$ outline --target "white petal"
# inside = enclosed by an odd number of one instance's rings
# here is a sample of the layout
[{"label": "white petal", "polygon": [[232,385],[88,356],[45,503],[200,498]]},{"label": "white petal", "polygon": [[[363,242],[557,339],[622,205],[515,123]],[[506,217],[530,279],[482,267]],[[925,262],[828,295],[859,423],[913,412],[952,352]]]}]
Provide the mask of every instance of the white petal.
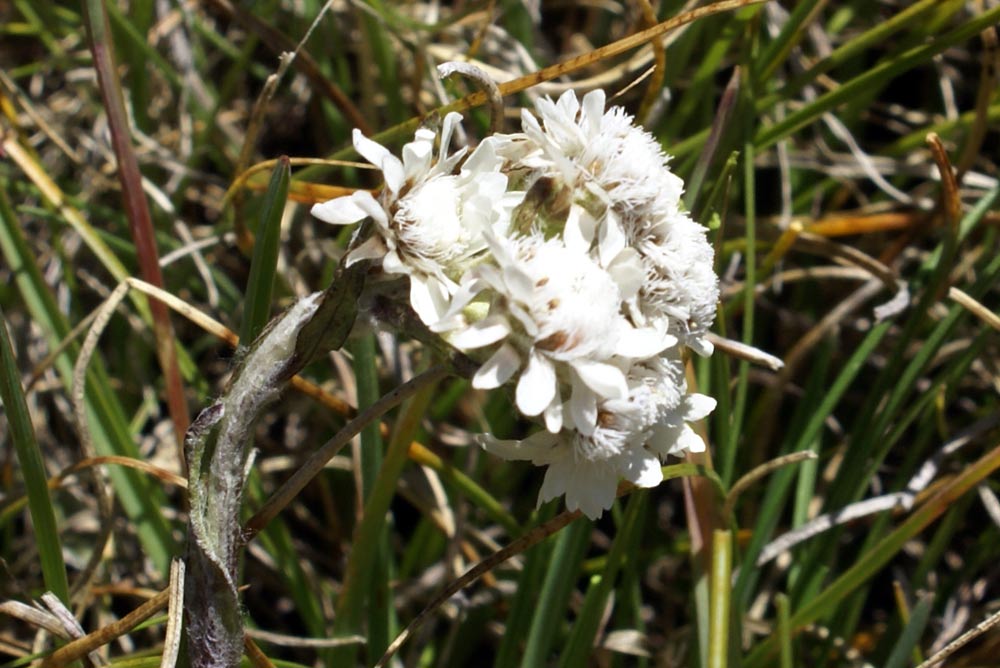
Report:
[{"label": "white petal", "polygon": [[[581,107],[574,91],[571,89],[563,93],[557,100],[555,107],[558,111],[563,114],[570,120],[574,120]],[[549,111],[549,115],[554,115],[555,111]],[[604,92],[597,88],[594,92]],[[540,98],[539,103],[545,100]]]},{"label": "white petal", "polygon": [[410,179],[426,173],[429,167],[433,150],[434,133],[425,129],[417,130],[414,141],[404,145],[402,152],[402,159],[404,170],[404,178]]},{"label": "white petal", "polygon": [[708,416],[717,407],[717,402],[714,398],[701,394],[693,393],[686,396],[684,400],[684,404],[685,412],[683,418],[686,421],[692,422],[700,420]]},{"label": "white petal", "polygon": [[523,303],[530,303],[536,288],[531,276],[524,270],[516,264],[511,264],[503,267],[503,278],[510,294],[513,298]]},{"label": "white petal", "polygon": [[600,131],[600,125],[602,117],[604,113],[605,101],[605,94],[603,90],[599,88],[586,94],[583,99],[583,108],[587,123],[585,130],[589,136],[596,136]]},{"label": "white petal", "polygon": [[439,160],[444,160],[450,147],[451,138],[455,127],[461,123],[462,117],[458,112],[449,112],[443,120],[441,132],[440,147],[440,156]]},{"label": "white petal", "polygon": [[356,151],[370,163],[378,167],[386,157],[391,155],[388,149],[368,138],[358,129],[354,129],[352,134],[353,144]]},{"label": "white petal", "polygon": [[637,294],[646,280],[646,273],[638,253],[634,248],[626,248],[616,256],[607,267],[607,271],[612,277],[619,288],[623,301],[631,298]]},{"label": "white petal", "polygon": [[479,278],[470,278],[466,276],[462,280],[457,289],[451,297],[450,307],[439,322],[429,327],[435,332],[442,332],[454,329],[463,320],[460,316],[462,312],[469,304],[487,285]]},{"label": "white petal", "polygon": [[387,249],[381,237],[374,235],[349,253],[345,260],[345,266],[349,267],[353,264],[361,260],[382,258],[386,254]]},{"label": "white petal", "polygon": [[528,336],[534,339],[538,339],[539,331],[537,323],[530,313],[514,302],[509,302],[507,306],[512,315],[516,317],[523,327]]},{"label": "white petal", "polygon": [[664,333],[653,327],[645,328],[636,328],[626,325],[621,328],[618,340],[615,347],[615,354],[632,359],[644,359],[652,357],[677,344],[676,337]]},{"label": "white petal", "polygon": [[705,357],[711,356],[714,351],[714,346],[711,342],[704,338],[698,337],[693,337],[685,341],[687,346],[700,356]]},{"label": "white petal", "polygon": [[461,173],[464,176],[472,174],[477,174],[493,172],[499,167],[500,163],[497,157],[493,143],[488,138],[481,142],[471,154],[462,166]]},{"label": "white petal", "polygon": [[506,317],[499,315],[491,315],[475,323],[465,330],[454,334],[449,337],[449,342],[456,347],[464,350],[484,347],[503,339],[510,333],[511,329]]},{"label": "white petal", "polygon": [[557,381],[554,368],[548,360],[533,349],[530,353],[527,367],[520,377],[516,390],[516,404],[523,414],[527,416],[534,416],[540,414],[555,398]]},{"label": "white petal", "polygon": [[639,487],[650,488],[657,486],[663,479],[662,470],[658,458],[642,448],[627,451],[621,455],[622,463],[621,470],[622,476]]},{"label": "white petal", "polygon": [[536,465],[545,465],[562,454],[557,446],[557,438],[545,431],[540,431],[523,440],[503,440],[497,439],[490,434],[480,434],[475,437],[478,444],[490,453],[508,460],[529,460]]},{"label": "white petal", "polygon": [[397,195],[401,192],[406,181],[406,177],[403,163],[394,156],[390,155],[382,160],[380,166],[386,185],[391,192]]},{"label": "white petal", "polygon": [[570,363],[582,381],[601,397],[608,399],[625,399],[628,394],[627,382],[624,373],[614,365],[582,359]]},{"label": "white petal", "polygon": [[686,451],[697,453],[704,452],[706,448],[704,441],[693,429],[685,424],[676,443],[671,449],[671,454],[675,454]]},{"label": "white petal", "polygon": [[472,386],[477,389],[492,389],[501,386],[509,380],[520,367],[521,363],[520,357],[515,349],[508,344],[504,344],[479,368],[472,380]]},{"label": "white petal", "polygon": [[615,258],[626,246],[626,238],[616,215],[609,209],[606,214],[605,219],[601,225],[599,231],[599,246],[598,246],[600,261],[602,266],[608,266]]},{"label": "white petal", "polygon": [[367,191],[357,191],[351,195],[355,204],[377,223],[379,229],[384,230],[388,228],[388,218],[386,213],[381,204]]},{"label": "white petal", "polygon": [[572,204],[563,229],[563,239],[565,244],[568,248],[582,252],[588,252],[592,241],[585,236],[581,223],[582,216],[589,216],[579,204]]},{"label": "white petal", "polygon": [[430,277],[421,277],[413,273],[410,277],[410,303],[414,310],[425,324],[431,325],[439,321],[448,309],[448,292],[436,278]]},{"label": "white petal", "polygon": [[556,400],[552,401],[544,412],[544,418],[546,429],[551,433],[556,434],[561,431],[563,423],[563,404],[558,394],[558,387]]},{"label": "white petal", "polygon": [[366,191],[360,191],[352,195],[337,198],[316,204],[311,209],[312,215],[325,222],[335,225],[353,224],[367,217],[369,213],[358,204],[357,197],[367,197],[374,202],[371,194]]},{"label": "white petal", "polygon": [[586,436],[593,434],[596,427],[598,411],[597,406],[597,398],[593,391],[584,384],[578,378],[574,377],[570,399],[568,403],[569,417],[577,431]]},{"label": "white petal", "polygon": [[561,460],[555,461],[549,465],[546,471],[542,486],[540,490],[537,504],[538,506],[566,493],[568,487],[572,482],[573,478],[572,461],[570,457],[565,457]]},{"label": "white petal", "polygon": [[405,274],[409,275],[412,269],[407,265],[403,263],[395,249],[393,248],[386,253],[383,259],[383,271],[387,273],[398,274]]},{"label": "white petal", "polygon": [[597,519],[602,515],[603,511],[611,507],[616,497],[617,489],[617,476],[614,470],[605,463],[593,463],[581,462],[576,465],[565,492],[566,506],[569,510],[579,510],[592,519]]}]

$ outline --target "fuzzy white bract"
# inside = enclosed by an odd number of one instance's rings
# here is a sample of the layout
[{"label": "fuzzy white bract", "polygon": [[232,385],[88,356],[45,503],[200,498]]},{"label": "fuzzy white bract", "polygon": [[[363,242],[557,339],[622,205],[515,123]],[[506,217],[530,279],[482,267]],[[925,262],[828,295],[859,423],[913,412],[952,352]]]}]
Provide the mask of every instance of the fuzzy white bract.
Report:
[{"label": "fuzzy white bract", "polygon": [[336,225],[372,218],[376,233],[353,250],[347,260],[380,259],[383,271],[409,277],[409,302],[422,320],[450,344],[481,362],[472,386],[487,390],[512,384],[514,404],[523,416],[540,418],[545,428],[518,442],[482,435],[479,443],[495,455],[547,466],[539,503],[564,495],[567,507],[595,518],[612,505],[621,478],[644,488],[661,482],[662,458],[705,449],[705,444],[688,423],[703,419],[715,408],[714,399],[687,391],[683,361],[686,348],[705,356],[713,351],[705,336],[714,318],[719,287],[705,230],[682,210],[683,182],[668,168],[668,159],[657,141],[618,106],[605,110],[605,94],[596,90],[579,101],[573,92],[537,102],[536,115],[523,111],[521,133],[487,137],[467,158],[465,148],[448,154],[458,114],[445,117],[436,158],[433,131],[420,130],[399,159],[355,131],[357,151],[383,171],[385,186],[376,198],[365,191],[315,206],[314,215]]}]

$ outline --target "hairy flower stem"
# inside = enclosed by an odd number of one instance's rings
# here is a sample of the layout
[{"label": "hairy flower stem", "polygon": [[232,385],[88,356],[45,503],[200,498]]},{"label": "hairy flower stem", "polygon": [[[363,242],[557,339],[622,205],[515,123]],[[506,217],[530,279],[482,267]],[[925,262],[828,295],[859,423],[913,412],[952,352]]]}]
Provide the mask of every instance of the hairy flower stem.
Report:
[{"label": "hairy flower stem", "polygon": [[321,300],[321,292],[301,300],[277,320],[255,343],[243,359],[227,391],[217,402],[202,412],[191,425],[186,438],[190,468],[189,484],[190,512],[185,601],[190,663],[195,668],[232,668],[239,665],[243,647],[243,628],[236,581],[242,540],[239,518],[244,483],[247,473],[253,427],[259,414],[281,391],[303,362],[296,350],[300,333],[316,314]]}]

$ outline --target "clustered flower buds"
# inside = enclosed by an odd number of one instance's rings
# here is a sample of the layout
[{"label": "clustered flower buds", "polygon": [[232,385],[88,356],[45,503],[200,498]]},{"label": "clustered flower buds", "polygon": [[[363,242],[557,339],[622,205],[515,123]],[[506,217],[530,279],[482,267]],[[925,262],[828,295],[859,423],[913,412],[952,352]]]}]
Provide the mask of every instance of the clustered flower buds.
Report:
[{"label": "clustered flower buds", "polygon": [[355,130],[353,143],[360,154],[383,172],[385,186],[377,197],[363,191],[314,206],[314,216],[338,226],[372,218],[376,232],[352,251],[346,260],[380,259],[383,272],[409,276],[409,304],[424,323],[453,346],[482,361],[472,386],[486,390],[515,382],[514,401],[522,415],[539,418],[545,427],[522,441],[505,441],[483,434],[479,443],[498,456],[548,466],[538,502],[565,495],[567,507],[595,518],[612,505],[620,477],[646,488],[662,481],[660,461],[669,454],[704,450],[705,444],[686,423],[702,419],[716,407],[713,398],[687,392],[682,355],[685,347],[705,356],[713,351],[705,336],[715,316],[718,283],[705,230],[681,209],[682,180],[671,172],[661,146],[618,106],[605,110],[605,94],[598,89],[579,101],[573,92],[536,102],[537,115],[522,111],[522,133],[487,136],[469,155],[464,148],[448,154],[459,114],[448,114],[441,125],[439,153],[434,155],[435,133],[424,128],[403,148],[401,160]]}]

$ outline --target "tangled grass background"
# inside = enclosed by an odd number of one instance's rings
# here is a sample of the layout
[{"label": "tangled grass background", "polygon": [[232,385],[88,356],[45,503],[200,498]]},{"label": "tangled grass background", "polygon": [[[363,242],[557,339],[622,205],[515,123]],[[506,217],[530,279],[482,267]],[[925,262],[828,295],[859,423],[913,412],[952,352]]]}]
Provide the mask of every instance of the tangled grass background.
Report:
[{"label": "tangled grass background", "polygon": [[[188,511],[181,437],[194,414],[224,392],[238,332],[249,341],[296,297],[348,280],[336,269],[350,238],[306,215],[310,204],[381,184],[372,172],[316,158],[349,159],[353,127],[395,149],[411,139],[419,122],[460,106],[471,146],[489,134],[490,116],[462,79],[439,80],[435,65],[468,59],[500,83],[507,125],[538,97],[601,88],[658,139],[685,183],[684,205],[709,231],[722,287],[714,334],[768,352],[785,364],[779,371],[723,350],[688,363],[688,385],[720,403],[698,428],[709,451],[671,464],[655,490],[629,490],[599,521],[564,514],[559,501],[534,509],[542,472],[523,463],[502,461],[473,446],[479,432],[520,439],[530,433],[505,392],[477,392],[461,377],[440,378],[368,428],[300,491],[276,505],[272,495],[357,414],[446,355],[417,336],[360,321],[345,347],[311,362],[256,425],[254,469],[246,485],[242,609],[248,630],[243,656],[254,665],[374,665],[406,624],[422,619],[393,659],[409,666],[910,666],[945,657],[948,666],[993,666],[999,636],[990,627],[997,609],[998,332],[997,3],[971,0],[770,2],[702,16],[615,53],[603,49],[699,7],[698,3],[345,2],[47,3],[13,0],[1,5],[0,303],[6,328],[0,516],[0,649],[3,666],[67,663],[72,646],[96,651],[90,660],[124,666],[160,665],[180,650],[168,588],[171,557],[183,555]],[[56,649],[67,624],[24,608],[48,589],[67,606],[85,640]],[[461,574],[507,545],[511,554],[472,583]],[[112,296],[119,299],[98,339],[91,319]],[[418,617],[455,582],[467,587]],[[170,311],[154,298],[154,283],[176,300]]]}]

